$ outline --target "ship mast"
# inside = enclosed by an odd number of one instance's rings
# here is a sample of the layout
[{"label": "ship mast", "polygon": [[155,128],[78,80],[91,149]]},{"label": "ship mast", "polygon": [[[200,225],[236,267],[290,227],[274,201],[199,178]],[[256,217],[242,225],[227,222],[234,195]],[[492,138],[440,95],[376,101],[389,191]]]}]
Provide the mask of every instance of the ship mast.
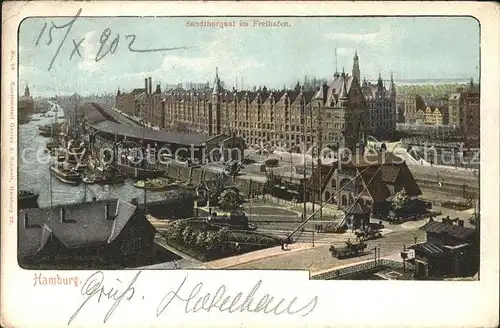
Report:
[{"label": "ship mast", "polygon": [[[144,181],[144,206],[145,216],[147,216],[147,185],[146,187],[147,177]],[[144,127],[142,127],[142,144],[143,148],[147,148],[145,147],[144,146],[144,133],[145,135]],[[142,154],[143,158],[145,153],[146,155],[146,161],[150,160],[149,159],[148,156],[150,155],[146,153],[146,149],[143,149]],[[144,165],[144,162],[141,161],[143,165]],[[145,158],[141,159],[144,160],[144,159]],[[137,171],[136,172],[137,174]]]}]

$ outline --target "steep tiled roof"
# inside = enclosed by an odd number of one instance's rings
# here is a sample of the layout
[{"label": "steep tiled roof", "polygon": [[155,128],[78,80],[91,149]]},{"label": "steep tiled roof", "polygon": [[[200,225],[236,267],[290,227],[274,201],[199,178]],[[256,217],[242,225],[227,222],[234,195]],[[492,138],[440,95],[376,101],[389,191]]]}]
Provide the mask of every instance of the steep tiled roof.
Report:
[{"label": "steep tiled roof", "polygon": [[400,171],[400,167],[399,166],[389,165],[384,165],[381,169],[381,176],[382,180],[386,182],[390,182],[394,183]]},{"label": "steep tiled roof", "polygon": [[336,98],[340,96],[341,91],[343,83],[345,86],[345,92],[349,94],[352,84],[353,80],[353,76],[346,75],[344,76],[340,75],[339,77],[336,77],[328,87],[327,94],[327,99],[330,99],[335,94]]},{"label": "steep tiled roof", "polygon": [[72,248],[113,242],[118,236],[135,211],[136,206],[122,200],[112,199],[77,204],[61,205],[52,207],[42,208],[24,209],[19,211],[19,252],[21,256],[33,255],[43,248],[48,238],[52,235],[68,248]]},{"label": "steep tiled roof", "polygon": [[428,222],[423,226],[418,229],[421,230],[432,233],[439,234],[443,233],[458,239],[464,240],[468,240],[476,231],[475,229],[471,228],[463,227],[447,223],[440,222],[432,220]]}]

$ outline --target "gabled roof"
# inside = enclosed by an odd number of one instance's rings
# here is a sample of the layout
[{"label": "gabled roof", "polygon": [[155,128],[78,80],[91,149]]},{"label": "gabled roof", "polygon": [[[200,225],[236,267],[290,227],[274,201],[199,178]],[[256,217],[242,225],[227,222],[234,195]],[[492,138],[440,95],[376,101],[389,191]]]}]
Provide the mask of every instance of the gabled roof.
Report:
[{"label": "gabled roof", "polygon": [[327,99],[331,99],[333,94],[337,99],[340,95],[342,91],[342,87],[344,84],[344,89],[347,95],[349,93],[353,82],[354,78],[353,76],[345,75],[340,75],[334,79],[328,87],[327,92]]},{"label": "gabled roof", "polygon": [[415,250],[415,251],[431,257],[438,257],[436,258],[442,257],[446,254],[444,249],[438,245],[430,242],[426,242],[424,243],[418,244],[411,246],[410,247],[410,248]]},{"label": "gabled roof", "polygon": [[431,220],[418,229],[428,232],[438,234],[446,234],[455,238],[462,240],[467,240],[477,231],[472,228],[463,227],[447,223]]},{"label": "gabled roof", "polygon": [[136,210],[136,206],[120,199],[112,199],[83,203],[53,206],[53,207],[25,209],[20,210],[18,215],[19,237],[19,256],[33,255],[43,248],[48,239],[52,235],[68,248],[82,247],[99,244],[112,243],[119,235]]},{"label": "gabled roof", "polygon": [[389,165],[384,165],[381,169],[381,177],[383,181],[388,182],[394,183],[396,181],[397,177],[401,170],[399,166]]}]

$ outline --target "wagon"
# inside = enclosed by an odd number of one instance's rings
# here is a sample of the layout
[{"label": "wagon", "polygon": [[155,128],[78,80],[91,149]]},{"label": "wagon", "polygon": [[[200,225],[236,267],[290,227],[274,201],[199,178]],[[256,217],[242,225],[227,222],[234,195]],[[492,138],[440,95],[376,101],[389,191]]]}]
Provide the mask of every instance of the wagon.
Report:
[{"label": "wagon", "polygon": [[329,249],[333,257],[340,259],[348,258],[358,256],[362,253],[367,246],[363,241],[362,241],[358,243],[354,243],[346,242],[346,246],[337,248],[332,245]]}]

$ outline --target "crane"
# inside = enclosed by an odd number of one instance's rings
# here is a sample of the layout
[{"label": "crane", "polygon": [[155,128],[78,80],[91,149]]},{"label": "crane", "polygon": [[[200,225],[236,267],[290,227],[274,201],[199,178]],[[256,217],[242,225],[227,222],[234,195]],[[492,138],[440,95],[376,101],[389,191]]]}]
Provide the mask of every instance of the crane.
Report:
[{"label": "crane", "polygon": [[[319,208],[314,211],[289,234],[287,235],[286,240],[290,241],[293,235],[303,227],[310,219],[314,217],[316,213],[320,211],[325,205],[323,204],[327,203],[342,191],[344,188],[352,183],[366,171],[371,167],[367,166],[353,178],[351,180],[330,196],[330,198],[325,201]],[[377,169],[372,176],[368,183],[364,186],[363,190],[359,193],[352,205],[350,206],[345,215],[344,218],[338,226],[338,227],[342,226],[346,219],[354,208],[359,199],[368,186],[370,184],[381,169],[385,161],[377,168]],[[389,152],[389,156],[391,156],[395,148],[394,148]]]}]

